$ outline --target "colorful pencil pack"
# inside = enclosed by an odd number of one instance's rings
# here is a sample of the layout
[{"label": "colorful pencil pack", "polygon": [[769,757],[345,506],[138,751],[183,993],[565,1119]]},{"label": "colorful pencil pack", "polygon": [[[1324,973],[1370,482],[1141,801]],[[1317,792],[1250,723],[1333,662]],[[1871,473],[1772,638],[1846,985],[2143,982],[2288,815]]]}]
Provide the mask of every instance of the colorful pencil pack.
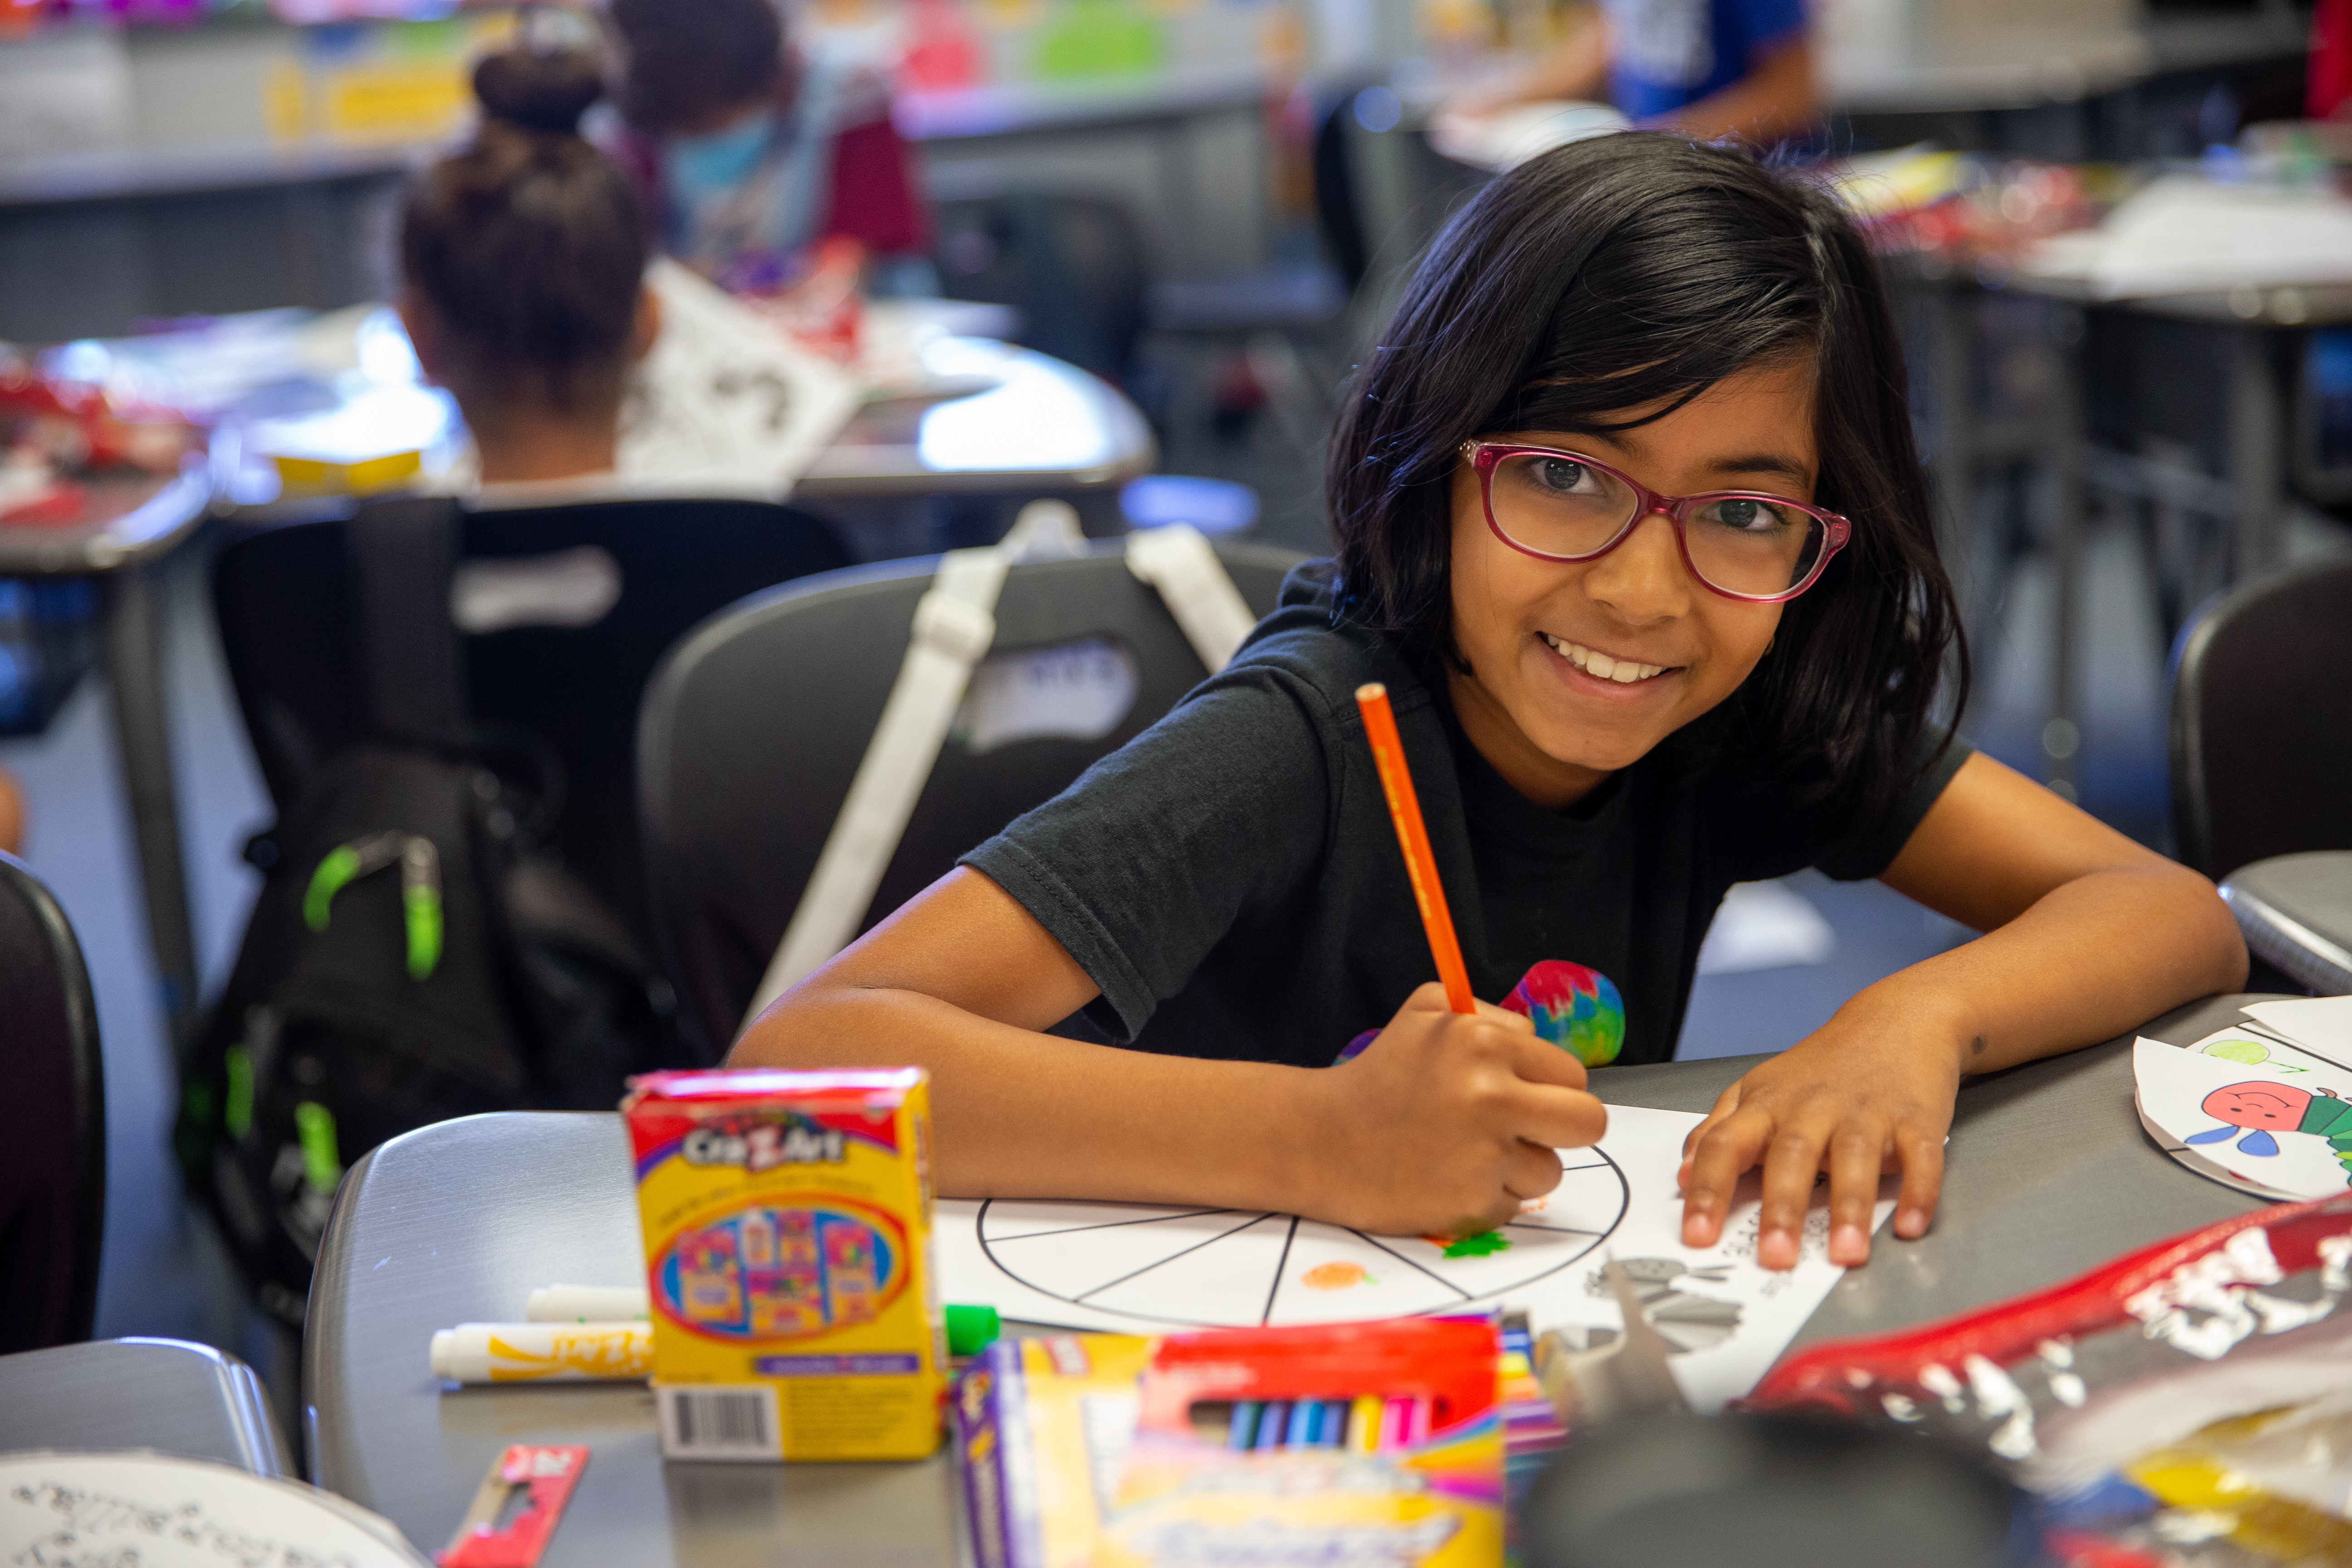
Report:
[{"label": "colorful pencil pack", "polygon": [[1139,1568],[1151,1563],[1244,1561],[1266,1566],[1363,1561],[1434,1568],[1491,1568],[1503,1561],[1504,1427],[1497,1398],[1498,1344],[1492,1322],[1462,1319],[1395,1321],[1296,1329],[1223,1331],[1152,1339],[1087,1334],[999,1342],[963,1373],[955,1405],[971,1531],[982,1568]]},{"label": "colorful pencil pack", "polygon": [[1139,1382],[1158,1339],[1112,1334],[1071,1334],[997,1340],[967,1364],[954,1395],[955,1435],[971,1536],[981,1568],[1089,1568],[1136,1425]]},{"label": "colorful pencil pack", "polygon": [[937,1448],[946,1361],[929,1249],[931,1195],[928,1157],[927,1074],[910,1069],[800,1073],[765,1069],[654,1074],[635,1079],[623,1107],[632,1136],[653,1312],[654,1373],[665,1456],[679,1459],[867,1459],[920,1458]]}]

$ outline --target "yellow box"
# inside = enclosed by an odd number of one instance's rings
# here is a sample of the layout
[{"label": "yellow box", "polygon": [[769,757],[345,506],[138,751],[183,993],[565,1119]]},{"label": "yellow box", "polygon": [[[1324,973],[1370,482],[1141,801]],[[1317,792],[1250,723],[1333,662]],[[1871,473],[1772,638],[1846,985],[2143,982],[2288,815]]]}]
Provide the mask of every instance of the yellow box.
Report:
[{"label": "yellow box", "polygon": [[924,1458],[939,1446],[946,1362],[929,1244],[931,1209],[926,1072],[909,1069],[807,1072],[751,1069],[653,1074],[636,1079],[623,1107],[632,1136],[655,1332],[655,1384],[666,1457],[683,1459],[873,1459]]}]

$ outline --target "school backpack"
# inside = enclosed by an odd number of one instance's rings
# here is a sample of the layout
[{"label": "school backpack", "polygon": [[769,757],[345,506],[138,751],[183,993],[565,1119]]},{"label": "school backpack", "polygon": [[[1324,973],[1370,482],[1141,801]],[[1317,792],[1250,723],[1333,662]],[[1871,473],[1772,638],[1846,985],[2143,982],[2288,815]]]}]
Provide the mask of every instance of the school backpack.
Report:
[{"label": "school backpack", "polygon": [[541,847],[531,819],[553,785],[534,774],[530,745],[475,733],[467,718],[462,641],[448,611],[460,517],[453,500],[405,497],[362,505],[345,533],[370,719],[368,738],[327,760],[284,817],[247,847],[265,879],[231,976],[184,1060],[177,1150],[191,1187],[207,1201],[261,1305],[299,1328],[320,1237],[343,1170],[378,1142],[434,1121],[487,1110],[612,1108],[630,1073],[676,1064],[669,991],[619,919]]}]

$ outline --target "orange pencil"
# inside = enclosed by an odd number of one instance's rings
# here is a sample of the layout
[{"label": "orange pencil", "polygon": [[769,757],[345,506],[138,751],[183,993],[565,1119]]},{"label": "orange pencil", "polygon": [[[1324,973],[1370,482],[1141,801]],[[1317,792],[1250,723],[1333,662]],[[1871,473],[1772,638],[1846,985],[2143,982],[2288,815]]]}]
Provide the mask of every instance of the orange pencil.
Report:
[{"label": "orange pencil", "polygon": [[1451,1010],[1465,1015],[1475,1013],[1475,1004],[1386,690],[1383,684],[1370,682],[1355,692],[1428,941]]}]

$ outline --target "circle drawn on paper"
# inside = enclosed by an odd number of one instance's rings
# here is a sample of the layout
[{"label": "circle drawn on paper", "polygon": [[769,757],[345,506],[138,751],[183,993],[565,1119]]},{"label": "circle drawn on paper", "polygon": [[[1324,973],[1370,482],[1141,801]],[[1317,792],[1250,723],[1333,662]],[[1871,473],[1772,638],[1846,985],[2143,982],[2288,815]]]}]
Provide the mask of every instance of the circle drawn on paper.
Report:
[{"label": "circle drawn on paper", "polygon": [[[1139,1328],[1276,1326],[1464,1311],[1486,1306],[1580,1263],[1607,1240],[1625,1217],[1630,1190],[1620,1168],[1597,1148],[1568,1152],[1560,1185],[1499,1228],[1512,1244],[1507,1250],[1448,1258],[1443,1244],[1422,1237],[1380,1236],[1268,1210],[991,1200],[982,1204],[975,1222],[982,1250],[994,1267],[1033,1291],[1090,1311],[1132,1320]],[[1341,1276],[1351,1280],[1349,1289],[1329,1288]]]}]

